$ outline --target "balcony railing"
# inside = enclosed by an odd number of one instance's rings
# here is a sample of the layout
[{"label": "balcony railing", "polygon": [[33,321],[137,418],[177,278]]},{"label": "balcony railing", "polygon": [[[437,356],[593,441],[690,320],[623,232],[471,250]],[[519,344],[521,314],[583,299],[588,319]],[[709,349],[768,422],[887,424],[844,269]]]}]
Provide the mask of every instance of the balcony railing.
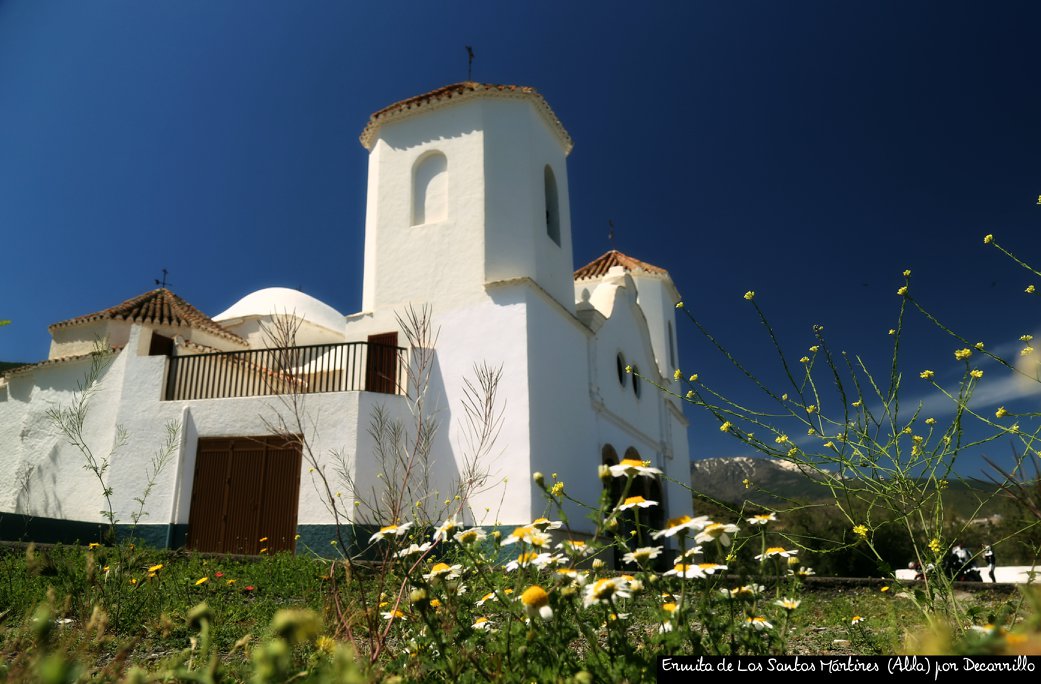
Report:
[{"label": "balcony railing", "polygon": [[164,400],[183,400],[264,396],[294,393],[314,393],[356,391],[369,391],[390,394],[405,394],[407,357],[405,348],[363,342],[344,343],[174,356],[169,357]]}]

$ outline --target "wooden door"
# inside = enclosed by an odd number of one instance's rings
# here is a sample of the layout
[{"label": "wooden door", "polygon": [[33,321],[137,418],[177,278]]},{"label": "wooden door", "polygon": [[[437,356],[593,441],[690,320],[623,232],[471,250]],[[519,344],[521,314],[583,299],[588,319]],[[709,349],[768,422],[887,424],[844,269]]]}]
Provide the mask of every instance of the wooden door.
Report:
[{"label": "wooden door", "polygon": [[196,458],[188,532],[188,547],[194,550],[225,553],[254,554],[266,547],[268,553],[295,549],[295,538],[299,493],[301,450],[298,441],[275,437],[200,438]]},{"label": "wooden door", "polygon": [[397,367],[398,363],[397,332],[380,334],[368,336],[366,371],[366,383],[365,387],[367,391],[393,394],[397,393]]}]

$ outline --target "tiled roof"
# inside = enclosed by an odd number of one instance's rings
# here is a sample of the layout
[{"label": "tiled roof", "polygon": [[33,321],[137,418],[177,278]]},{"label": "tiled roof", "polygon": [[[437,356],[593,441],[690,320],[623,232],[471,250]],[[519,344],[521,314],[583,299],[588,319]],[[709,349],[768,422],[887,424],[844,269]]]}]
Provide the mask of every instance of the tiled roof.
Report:
[{"label": "tiled roof", "polygon": [[381,109],[372,114],[360,137],[360,141],[365,148],[371,150],[379,128],[383,123],[408,116],[420,109],[426,109],[481,96],[499,96],[529,98],[545,116],[561,140],[567,155],[573,147],[573,141],[556,115],[542,96],[532,87],[524,86],[480,83],[472,81],[465,81],[436,89],[429,92],[402,100]]},{"label": "tiled roof", "polygon": [[622,266],[627,272],[638,271],[669,277],[668,272],[664,269],[639,260],[624,254],[616,250],[611,250],[574,272],[574,279],[579,280],[604,276],[613,266]]},{"label": "tiled roof", "polygon": [[127,300],[113,307],[101,311],[49,325],[49,331],[99,320],[125,320],[137,323],[148,323],[198,329],[246,346],[245,340],[214,321],[183,299],[165,288],[159,288]]},{"label": "tiled roof", "polygon": [[[36,363],[23,365],[12,368],[0,373],[0,377],[5,378],[17,375],[42,367],[61,364],[90,357],[99,352],[90,352],[82,354],[71,355],[49,359]],[[101,350],[100,353],[104,355],[112,354],[120,352],[124,346],[117,346]]]}]

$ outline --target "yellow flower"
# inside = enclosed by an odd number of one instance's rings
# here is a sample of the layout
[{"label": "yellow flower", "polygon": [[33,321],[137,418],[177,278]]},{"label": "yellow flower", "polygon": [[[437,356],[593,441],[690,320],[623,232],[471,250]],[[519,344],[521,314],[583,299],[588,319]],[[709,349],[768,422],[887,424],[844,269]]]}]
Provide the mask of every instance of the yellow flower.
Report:
[{"label": "yellow flower", "polygon": [[695,373],[696,374],[692,374],[689,378],[689,382],[697,382],[699,378],[699,375]]},{"label": "yellow flower", "polygon": [[818,352],[819,348],[819,346],[815,345],[813,347],[812,345],[809,349],[810,352],[814,353]]},{"label": "yellow flower", "polygon": [[680,380],[682,377],[682,373],[680,369],[676,369],[674,372],[674,380]]},{"label": "yellow flower", "polygon": [[195,586],[199,586],[208,582],[210,577],[206,576],[208,577],[203,577],[199,579],[195,582]]},{"label": "yellow flower", "polygon": [[755,296],[755,292],[750,290],[745,293],[743,297],[744,297],[744,299],[749,301],[753,300]]},{"label": "yellow flower", "polygon": [[1030,354],[1034,352],[1034,348],[1028,345],[1021,350],[1020,354],[1021,356],[1025,356]]},{"label": "yellow flower", "polygon": [[967,359],[972,356],[972,351],[967,348],[963,348],[954,352],[955,359],[960,361]]},{"label": "yellow flower", "polygon": [[626,498],[622,504],[618,506],[618,510],[627,510],[633,508],[646,508],[658,505],[658,502],[645,499],[642,495],[634,495]]},{"label": "yellow flower", "polygon": [[928,380],[934,378],[935,374],[932,370],[925,370],[920,373],[920,378]]},{"label": "yellow flower", "polygon": [[936,421],[935,419],[930,417],[925,420],[926,425],[933,425],[937,422]]},{"label": "yellow flower", "polygon": [[807,364],[805,363],[809,363],[810,359],[808,357],[804,356],[799,359],[800,363]]},{"label": "yellow flower", "polygon": [[979,379],[983,377],[983,371],[979,369],[975,369],[971,371],[970,372],[970,376],[974,378]]},{"label": "yellow flower", "polygon": [[261,543],[267,542],[268,541],[268,537],[264,536],[266,537],[261,537],[258,541]]},{"label": "yellow flower", "polygon": [[935,554],[939,554],[941,550],[942,546],[940,540],[937,538],[933,538],[928,545],[929,549]]},{"label": "yellow flower", "polygon": [[693,390],[689,390],[684,397],[688,400],[693,400],[695,397]]},{"label": "yellow flower", "polygon": [[995,414],[997,418],[1002,418],[1008,415],[1008,411],[1006,410],[1004,406],[1001,406],[996,412]]},{"label": "yellow flower", "polygon": [[631,365],[627,365],[625,368],[625,372],[628,374],[631,374],[632,372],[632,367]]},{"label": "yellow flower", "polygon": [[815,405],[810,405],[806,407],[806,411],[808,414],[812,414],[816,412],[817,410],[817,406]]},{"label": "yellow flower", "polygon": [[880,588],[880,592],[884,593],[889,591],[890,589],[891,588],[887,585]]},{"label": "yellow flower", "polygon": [[783,444],[789,442],[789,437],[783,433],[774,438],[777,444]]},{"label": "yellow flower", "polygon": [[1035,291],[1035,287],[1033,284],[1029,284],[1025,290],[1025,292],[1029,294],[1033,294]]},{"label": "yellow flower", "polygon": [[902,296],[906,295],[908,288],[905,286],[903,286],[898,289],[897,294],[901,296]]},{"label": "yellow flower", "polygon": [[859,408],[862,404],[862,400],[858,400],[851,403],[852,407]]},{"label": "yellow flower", "polygon": [[891,336],[894,335],[895,335],[896,331],[897,330],[890,328],[892,329],[889,329],[887,334]]},{"label": "yellow flower", "polygon": [[742,483],[746,489],[749,489],[751,485],[751,481],[747,478],[746,478],[742,480]]},{"label": "yellow flower", "polygon": [[790,458],[794,458],[798,453],[798,449],[797,447],[793,447],[788,450],[786,455]]},{"label": "yellow flower", "polygon": [[830,441],[829,441],[822,445],[826,448],[834,448],[834,442]]},{"label": "yellow flower", "polygon": [[866,618],[863,617],[858,615],[854,615],[851,620],[851,625],[856,625],[864,621]]},{"label": "yellow flower", "polygon": [[559,481],[550,488],[551,495],[558,497],[563,494],[564,490],[564,483],[561,481]]},{"label": "yellow flower", "polygon": [[974,345],[977,350],[982,351],[984,348],[984,344],[981,340]]},{"label": "yellow flower", "polygon": [[783,547],[770,547],[770,548],[757,556],[756,555],[756,560],[765,560],[777,556],[781,558],[790,558],[793,556],[798,555],[798,550],[794,549],[786,549]]},{"label": "yellow flower", "polygon": [[722,432],[727,432],[733,427],[731,422],[725,421],[720,425],[719,430]]},{"label": "yellow flower", "polygon": [[984,244],[990,244],[993,240],[993,235],[991,234],[987,234],[984,238]]},{"label": "yellow flower", "polygon": [[905,278],[910,277],[911,273],[911,269],[907,269],[903,271],[903,275]]},{"label": "yellow flower", "polygon": [[102,545],[99,543],[91,543],[89,544],[88,545],[88,550],[92,550],[100,547]]},{"label": "yellow flower", "polygon": [[680,309],[681,309],[684,307],[684,303],[681,301],[676,303],[675,308]]},{"label": "yellow flower", "polygon": [[553,612],[549,604],[549,596],[543,588],[537,585],[531,585],[521,595],[520,599],[529,618],[538,616],[545,620],[550,620],[553,616]]},{"label": "yellow flower", "polygon": [[155,564],[157,565],[150,566],[148,570],[149,573],[155,573],[162,569],[163,568],[163,564]]},{"label": "yellow flower", "polygon": [[857,524],[859,525],[854,526],[852,532],[857,536],[863,538],[867,538],[869,530],[867,526],[862,524]]}]

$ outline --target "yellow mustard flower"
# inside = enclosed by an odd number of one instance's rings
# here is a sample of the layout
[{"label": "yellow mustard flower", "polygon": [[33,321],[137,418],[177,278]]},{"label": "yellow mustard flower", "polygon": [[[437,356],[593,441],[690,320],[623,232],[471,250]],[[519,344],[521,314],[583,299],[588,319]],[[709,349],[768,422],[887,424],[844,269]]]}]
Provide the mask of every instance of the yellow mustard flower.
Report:
[{"label": "yellow mustard flower", "polygon": [[892,329],[889,329],[887,334],[891,336],[896,334],[896,330],[891,328]]},{"label": "yellow mustard flower", "polygon": [[195,581],[195,586],[199,586],[208,582],[210,577],[206,576],[208,577],[203,577]]},{"label": "yellow mustard flower", "polygon": [[732,423],[728,421],[725,421],[720,425],[719,430],[722,432],[728,432],[732,427]]},{"label": "yellow mustard flower", "polygon": [[813,353],[817,353],[819,351],[819,347],[818,345],[814,345],[809,348],[809,351]]},{"label": "yellow mustard flower", "polygon": [[925,423],[928,425],[934,425],[936,422],[935,418],[929,418],[925,419]]},{"label": "yellow mustard flower", "polygon": [[688,380],[693,383],[693,382],[697,382],[699,378],[699,375],[695,373],[690,376]]},{"label": "yellow mustard flower", "polygon": [[975,369],[971,371],[970,372],[970,376],[976,379],[979,379],[983,377],[983,371],[979,369]]},{"label": "yellow mustard flower", "polygon": [[935,554],[939,554],[941,550],[942,546],[940,540],[937,538],[933,538],[928,545],[929,549]]},{"label": "yellow mustard flower", "polygon": [[1029,284],[1025,290],[1025,293],[1030,294],[1036,293],[1035,292],[1035,287],[1033,284]]},{"label": "yellow mustard flower", "polygon": [[935,375],[934,371],[930,370],[925,370],[920,373],[920,378],[928,380],[933,379]]},{"label": "yellow mustard flower", "polygon": [[866,538],[868,535],[869,529],[866,525],[858,524],[853,527],[853,533],[857,536],[861,538]]},{"label": "yellow mustard flower", "polygon": [[972,351],[967,348],[963,348],[954,352],[955,359],[960,361],[968,359],[972,355]]},{"label": "yellow mustard flower", "polygon": [[800,363],[806,364],[810,361],[809,357],[804,356],[799,359]]},{"label": "yellow mustard flower", "polygon": [[1028,345],[1021,350],[1020,353],[1021,356],[1025,356],[1029,355],[1033,353],[1034,349],[1033,347]]},{"label": "yellow mustard flower", "polygon": [[911,273],[911,269],[907,269],[903,271],[903,275],[905,278],[910,277]]},{"label": "yellow mustard flower", "polygon": [[678,380],[677,381],[681,379],[683,374],[682,373],[680,369],[676,369],[674,372],[674,380]]},{"label": "yellow mustard flower", "polygon": [[681,301],[676,303],[675,308],[680,309],[684,308],[684,303]]},{"label": "yellow mustard flower", "polygon": [[993,240],[993,235],[991,234],[987,234],[984,238],[984,244],[990,244]]},{"label": "yellow mustard flower", "polygon": [[745,293],[743,297],[744,299],[749,301],[753,300],[755,296],[755,292],[750,290]]},{"label": "yellow mustard flower", "polygon": [[812,404],[806,407],[806,411],[808,414],[812,414],[816,412],[817,412],[817,406]]},{"label": "yellow mustard flower", "polygon": [[897,294],[901,296],[907,295],[906,294],[908,290],[907,286],[902,286],[897,290]]},{"label": "yellow mustard flower", "polygon": [[984,344],[981,340],[974,345],[977,350],[982,351],[984,348]]}]

